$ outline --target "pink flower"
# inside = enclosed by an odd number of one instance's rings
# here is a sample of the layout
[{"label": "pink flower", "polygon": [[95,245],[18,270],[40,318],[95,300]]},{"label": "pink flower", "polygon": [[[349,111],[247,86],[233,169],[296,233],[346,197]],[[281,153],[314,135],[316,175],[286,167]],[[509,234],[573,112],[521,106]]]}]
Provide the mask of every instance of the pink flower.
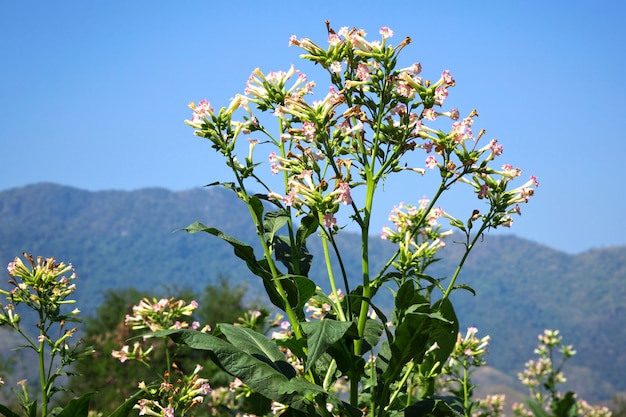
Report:
[{"label": "pink flower", "polygon": [[412,95],[413,91],[409,85],[407,83],[401,82],[396,86],[396,90],[399,95],[405,97],[409,97]]},{"label": "pink flower", "polygon": [[214,110],[206,99],[202,99],[193,109],[193,114],[191,122],[195,124],[199,124],[202,123],[204,118],[210,118],[213,114]]},{"label": "pink flower", "polygon": [[282,198],[283,203],[287,206],[293,206],[295,202],[295,193],[292,191],[290,191],[287,195]]},{"label": "pink flower", "polygon": [[537,177],[535,175],[531,175],[530,178],[534,185],[538,187],[539,185],[538,180],[537,182]]},{"label": "pink flower", "polygon": [[489,195],[489,190],[490,192],[489,186],[485,184],[482,184],[479,190],[478,194],[478,198],[481,199],[482,199]]},{"label": "pink flower", "polygon": [[368,66],[366,64],[360,63],[357,67],[357,77],[362,81],[366,81],[369,79],[370,75]]},{"label": "pink flower", "polygon": [[341,62],[337,61],[331,63],[330,68],[331,72],[336,73],[338,74],[342,72],[342,66]]},{"label": "pink flower", "polygon": [[425,142],[422,146],[426,153],[430,153],[431,152],[434,145],[434,142],[430,141],[429,142]]},{"label": "pink flower", "polygon": [[341,40],[338,34],[332,33],[328,36],[328,43],[333,46],[335,46],[340,43]]},{"label": "pink flower", "polygon": [[497,143],[497,139],[493,139],[490,143],[490,146],[491,150],[495,156],[498,156],[502,154],[503,149],[502,145],[498,145]]},{"label": "pink flower", "polygon": [[433,169],[438,166],[437,160],[436,160],[435,156],[431,155],[426,158],[426,167],[430,169]]},{"label": "pink flower", "polygon": [[298,46],[298,41],[296,35],[294,34],[295,35],[291,35],[291,38],[290,36],[288,46],[290,47],[294,45]]},{"label": "pink flower", "polygon": [[414,75],[417,75],[421,73],[422,69],[421,63],[414,63],[410,68]]},{"label": "pink flower", "polygon": [[392,109],[391,109],[390,113],[393,115],[401,115],[406,114],[407,110],[407,109],[406,105],[402,104],[398,104],[397,106]]},{"label": "pink flower", "polygon": [[438,87],[435,91],[435,97],[436,101],[440,104],[443,104],[448,95],[448,92],[446,87],[444,86],[440,86],[442,87]]},{"label": "pink flower", "polygon": [[139,415],[146,415],[147,411],[147,400],[143,399],[142,398],[139,402]]},{"label": "pink flower", "polygon": [[333,215],[332,213],[326,213],[323,217],[323,225],[328,228],[332,228],[332,227],[336,226],[336,219]]},{"label": "pink flower", "polygon": [[210,384],[206,383],[205,383],[201,385],[200,389],[200,393],[204,395],[208,395],[211,391],[211,387]]},{"label": "pink flower", "polygon": [[450,74],[450,71],[448,70],[444,70],[442,73],[442,78],[447,85],[455,83],[453,78]]},{"label": "pink flower", "polygon": [[311,122],[306,122],[304,123],[303,124],[303,131],[305,136],[305,140],[308,142],[312,142],[315,138],[316,131],[315,124]]},{"label": "pink flower", "polygon": [[7,266],[7,269],[8,273],[10,276],[14,276],[15,270],[15,262],[9,262]]},{"label": "pink flower", "polygon": [[175,417],[174,410],[172,407],[167,407],[163,410],[164,416],[165,417]]},{"label": "pink flower", "polygon": [[435,120],[437,116],[435,110],[432,108],[428,108],[423,110],[423,117],[428,120],[433,121]]},{"label": "pink flower", "polygon": [[350,187],[348,183],[344,182],[340,183],[338,188],[339,192],[339,196],[338,198],[339,202],[340,202],[347,205],[352,204],[352,200],[350,191]]},{"label": "pink flower", "polygon": [[379,32],[384,40],[385,39],[392,37],[394,34],[393,30],[392,30],[388,27],[381,27]]}]

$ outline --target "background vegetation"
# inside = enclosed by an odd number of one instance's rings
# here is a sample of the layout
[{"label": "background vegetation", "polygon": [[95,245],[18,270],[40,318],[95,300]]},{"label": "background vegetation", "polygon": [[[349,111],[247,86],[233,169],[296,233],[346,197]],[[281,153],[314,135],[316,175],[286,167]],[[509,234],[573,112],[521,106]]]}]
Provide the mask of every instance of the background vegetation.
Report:
[{"label": "background vegetation", "polygon": [[[259,284],[232,254],[231,248],[218,239],[173,232],[197,220],[209,225],[217,225],[224,231],[245,241],[252,241],[253,232],[241,219],[248,215],[247,209],[223,190],[213,188],[174,192],[163,189],[146,189],[130,192],[116,191],[90,192],[52,184],[38,184],[0,192],[0,261],[5,264],[24,251],[73,263],[79,276],[77,296],[80,309],[87,315],[110,321],[107,326],[120,322],[109,311],[123,312],[122,306],[139,301],[134,295],[193,292],[198,299],[208,286],[227,285],[245,306],[256,299]],[[472,254],[459,280],[476,289],[476,297],[468,292],[453,295],[462,328],[476,325],[482,334],[491,334],[488,375],[481,383],[517,387],[516,376],[530,356],[538,335],[545,328],[560,328],[565,343],[574,345],[578,353],[568,365],[569,388],[591,402],[606,401],[619,392],[626,391],[626,351],[622,348],[626,343],[626,247],[597,249],[576,255],[570,255],[514,236],[498,234],[488,236]],[[450,240],[443,259],[434,267],[439,276],[448,276],[460,251]],[[209,302],[205,318],[211,320],[233,300],[220,299]],[[372,242],[383,263],[391,250],[389,244],[373,236]],[[356,234],[340,240],[343,253],[358,249],[360,238]],[[6,346],[11,334],[1,333],[0,346]],[[348,270],[358,271],[356,258],[347,265]],[[311,247],[312,254],[319,253],[319,248]],[[2,359],[8,352],[2,348]],[[236,292],[247,288],[246,294]]]}]

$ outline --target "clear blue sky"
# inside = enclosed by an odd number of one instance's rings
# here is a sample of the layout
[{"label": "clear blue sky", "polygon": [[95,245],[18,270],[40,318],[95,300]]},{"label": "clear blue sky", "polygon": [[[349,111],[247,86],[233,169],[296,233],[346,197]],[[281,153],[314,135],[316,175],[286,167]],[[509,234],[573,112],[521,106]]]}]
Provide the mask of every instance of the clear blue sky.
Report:
[{"label": "clear blue sky", "polygon": [[[359,1],[351,6],[344,2],[242,1],[101,1],[25,2],[0,0],[0,190],[46,181],[91,190],[120,189],[128,190],[157,186],[179,191],[200,186],[222,177],[223,173],[207,142],[197,138],[183,122],[190,114],[186,103],[206,98],[216,107],[227,105],[230,98],[242,90],[251,71],[257,66],[265,71],[285,69],[298,62],[299,49],[286,47],[291,34],[312,38],[323,44],[326,39],[324,20],[329,19],[333,27],[356,26],[377,37],[379,26],[390,26],[395,32],[395,44],[408,35],[414,40],[402,55],[411,62],[421,61],[426,75],[436,79],[442,69],[449,69],[458,82],[449,95],[463,115],[476,107],[480,115],[475,124],[504,145],[502,160],[523,168],[525,177],[534,173],[542,183],[532,203],[523,207],[523,216],[516,221],[511,233],[572,253],[596,247],[626,244],[624,175],[624,132],[620,126],[626,114],[626,3],[619,1],[422,1],[404,2]],[[416,201],[424,194],[416,184],[387,190],[384,198],[389,204]],[[388,208],[380,208],[381,225]]]}]

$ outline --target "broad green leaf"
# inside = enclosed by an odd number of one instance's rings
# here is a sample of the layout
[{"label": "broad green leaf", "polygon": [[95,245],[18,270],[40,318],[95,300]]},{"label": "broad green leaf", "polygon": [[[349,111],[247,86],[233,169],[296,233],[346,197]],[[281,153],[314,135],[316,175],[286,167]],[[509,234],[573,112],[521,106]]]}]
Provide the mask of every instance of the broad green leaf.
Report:
[{"label": "broad green leaf", "polygon": [[295,390],[287,377],[263,360],[256,358],[228,342],[209,334],[187,329],[181,330],[165,330],[154,333],[158,337],[170,336],[177,344],[184,344],[194,349],[210,351],[219,365],[230,374],[240,379],[253,390],[269,399],[288,405],[302,411],[307,411],[310,400]]},{"label": "broad green leaf", "polygon": [[400,286],[395,297],[395,303],[396,309],[403,311],[410,307],[413,303],[415,291],[414,284],[413,280],[408,280]]},{"label": "broad green leaf", "polygon": [[405,417],[462,417],[463,415],[462,410],[460,410],[456,407],[452,406],[456,401],[456,397],[435,397],[421,400],[407,407],[404,411]]},{"label": "broad green leaf", "polygon": [[6,417],[21,417],[20,415],[14,412],[5,406],[1,404],[0,405],[0,413],[1,413]]},{"label": "broad green leaf", "polygon": [[236,326],[229,324],[219,324],[218,329],[226,338],[230,343],[258,359],[264,361],[290,379],[296,376],[296,371],[285,359],[284,355],[275,343],[264,335],[252,329],[246,327]]},{"label": "broad green leaf", "polygon": [[256,219],[255,224],[258,220],[258,224],[260,224],[263,219],[263,204],[261,200],[257,197],[253,196],[249,196],[248,203],[255,213]]},{"label": "broad green leaf", "polygon": [[300,247],[305,246],[306,239],[317,230],[319,226],[319,222],[316,216],[308,215],[301,219],[300,225],[296,233],[296,242]]},{"label": "broad green leaf", "polygon": [[367,319],[366,324],[364,330],[363,337],[366,343],[372,348],[376,346],[379,342],[384,329],[384,325],[380,321],[372,319]]},{"label": "broad green leaf", "polygon": [[312,298],[316,291],[316,286],[314,282],[310,279],[305,276],[297,275],[289,277],[294,280],[297,286],[298,290],[298,303],[297,308],[300,310],[304,308],[306,303]]},{"label": "broad green leaf", "polygon": [[208,227],[197,221],[183,229],[189,233],[194,234],[200,232],[205,232],[211,234],[220,238],[233,246],[235,255],[245,261],[251,271],[257,275],[266,278],[270,271],[262,271],[258,263],[254,254],[254,249],[250,246],[242,242],[235,238],[225,234],[218,229],[210,227]]},{"label": "broad green leaf", "polygon": [[89,404],[91,397],[95,394],[94,392],[85,394],[78,398],[71,400],[68,405],[64,408],[57,414],[55,414],[55,417],[87,417],[89,412]]},{"label": "broad green leaf", "polygon": [[277,260],[287,267],[288,271],[293,274],[304,275],[308,274],[312,263],[313,255],[310,254],[305,244],[298,246],[292,246],[288,237],[284,236],[278,236],[274,239],[273,246],[274,252]]},{"label": "broad green leaf", "polygon": [[329,347],[342,338],[346,333],[355,323],[349,322],[342,322],[330,319],[326,319],[317,321],[302,323],[302,329],[307,335],[308,360],[306,366],[307,371],[321,355],[325,353]]},{"label": "broad green leaf", "polygon": [[278,211],[265,213],[265,216],[263,225],[265,234],[265,238],[267,242],[273,242],[276,234],[287,223],[289,219],[287,212],[283,210]]},{"label": "broad green leaf", "polygon": [[410,361],[416,359],[419,363],[427,348],[427,343],[430,337],[431,317],[427,314],[412,312],[405,315],[401,323],[398,324],[395,334],[394,339],[390,344],[391,355],[388,367],[382,377],[385,383],[390,385],[396,381],[405,365]]},{"label": "broad green leaf", "polygon": [[578,413],[577,412],[577,406],[576,402],[575,393],[569,390],[565,395],[565,396],[561,398],[552,405],[553,410],[555,417],[576,417]]},{"label": "broad green leaf", "polygon": [[231,324],[222,323],[218,325],[218,329],[226,338],[230,343],[247,353],[264,355],[272,361],[284,360],[284,355],[275,343],[264,335],[250,328],[239,326],[235,326]]}]

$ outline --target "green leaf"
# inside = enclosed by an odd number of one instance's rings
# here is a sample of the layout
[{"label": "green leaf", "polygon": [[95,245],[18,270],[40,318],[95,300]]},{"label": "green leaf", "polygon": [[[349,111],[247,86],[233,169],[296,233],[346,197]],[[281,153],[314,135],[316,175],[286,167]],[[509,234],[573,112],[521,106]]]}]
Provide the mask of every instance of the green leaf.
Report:
[{"label": "green leaf", "polygon": [[224,323],[219,323],[218,328],[219,332],[224,335],[229,342],[245,352],[251,354],[257,354],[264,355],[272,361],[283,360],[284,355],[275,343],[264,335],[250,328]]},{"label": "green leaf", "polygon": [[412,280],[408,280],[400,286],[396,295],[395,299],[395,303],[396,309],[403,311],[410,307],[413,303],[415,291],[414,284]]},{"label": "green leaf", "polygon": [[270,340],[264,335],[250,328],[221,323],[218,325],[218,329],[226,338],[231,344],[260,360],[267,363],[290,379],[296,376],[295,370],[285,359],[284,355],[280,350],[274,341]]},{"label": "green leaf", "polygon": [[308,360],[306,366],[306,371],[308,371],[318,358],[326,352],[330,346],[342,338],[346,333],[355,323],[349,322],[342,322],[330,319],[326,319],[312,322],[305,322],[301,324],[303,330],[307,335]]},{"label": "green leaf", "polygon": [[382,334],[384,329],[384,325],[380,321],[371,319],[367,319],[366,324],[364,330],[363,337],[366,343],[371,347],[375,347],[378,343]]},{"label": "green leaf", "polygon": [[197,221],[181,230],[184,230],[191,234],[202,232],[208,233],[220,238],[233,246],[235,255],[245,261],[251,271],[257,275],[266,278],[271,275],[268,271],[263,268],[261,268],[255,257],[253,248],[235,238],[225,234],[218,229],[210,227],[208,227]]},{"label": "green leaf", "polygon": [[278,210],[280,211],[266,213],[263,225],[265,234],[265,238],[267,242],[273,242],[276,234],[288,221],[289,217],[286,211],[282,210]]},{"label": "green leaf", "polygon": [[319,222],[316,216],[308,215],[301,219],[300,225],[296,233],[296,242],[300,247],[305,246],[306,239],[317,230],[319,226]]},{"label": "green leaf", "polygon": [[[287,377],[268,363],[269,359],[267,357],[263,360],[251,355],[228,342],[212,335],[188,329],[180,330],[165,330],[154,333],[158,337],[170,336],[177,344],[184,344],[194,349],[210,351],[219,365],[230,374],[238,378],[253,390],[269,399],[274,400],[302,411],[307,411],[311,401],[298,391],[296,383],[291,383]],[[312,384],[309,390],[315,387],[320,393],[321,387]],[[290,381],[297,381],[296,377]]]},{"label": "green leaf", "polygon": [[557,401],[553,406],[553,411],[556,417],[577,417],[577,406],[576,402],[575,393],[570,391],[565,394],[565,396]]},{"label": "green leaf", "polygon": [[289,238],[285,236],[277,236],[273,243],[274,252],[277,260],[287,267],[289,273],[296,274],[305,275],[309,272],[313,257],[309,252],[305,244],[292,247]]},{"label": "green leaf", "polygon": [[258,221],[259,225],[263,218],[263,205],[261,200],[257,197],[253,196],[249,196],[248,201],[249,206],[253,209],[254,213],[255,213],[256,219]]},{"label": "green leaf", "polygon": [[67,406],[61,410],[58,414],[54,414],[55,417],[87,417],[89,412],[89,402],[91,398],[95,393],[87,393],[78,398],[71,400]]},{"label": "green leaf", "polygon": [[1,413],[6,417],[20,417],[20,415],[14,412],[5,406],[1,404],[0,405],[0,413]]},{"label": "green leaf", "polygon": [[395,382],[400,374],[403,367],[411,360],[425,353],[428,336],[428,330],[430,323],[430,319],[424,315],[414,314],[408,314],[396,330],[394,339],[390,346],[391,355],[388,367],[383,375],[383,379],[389,384]]},{"label": "green leaf", "polygon": [[460,417],[464,414],[456,407],[450,406],[456,401],[456,397],[434,397],[421,400],[411,405],[404,410],[405,417],[425,417],[429,416],[440,417]]},{"label": "green leaf", "polygon": [[297,307],[300,311],[305,307],[305,304],[312,298],[316,291],[316,286],[314,282],[307,277],[299,275],[294,275],[289,277],[294,280],[298,290],[298,302]]}]

